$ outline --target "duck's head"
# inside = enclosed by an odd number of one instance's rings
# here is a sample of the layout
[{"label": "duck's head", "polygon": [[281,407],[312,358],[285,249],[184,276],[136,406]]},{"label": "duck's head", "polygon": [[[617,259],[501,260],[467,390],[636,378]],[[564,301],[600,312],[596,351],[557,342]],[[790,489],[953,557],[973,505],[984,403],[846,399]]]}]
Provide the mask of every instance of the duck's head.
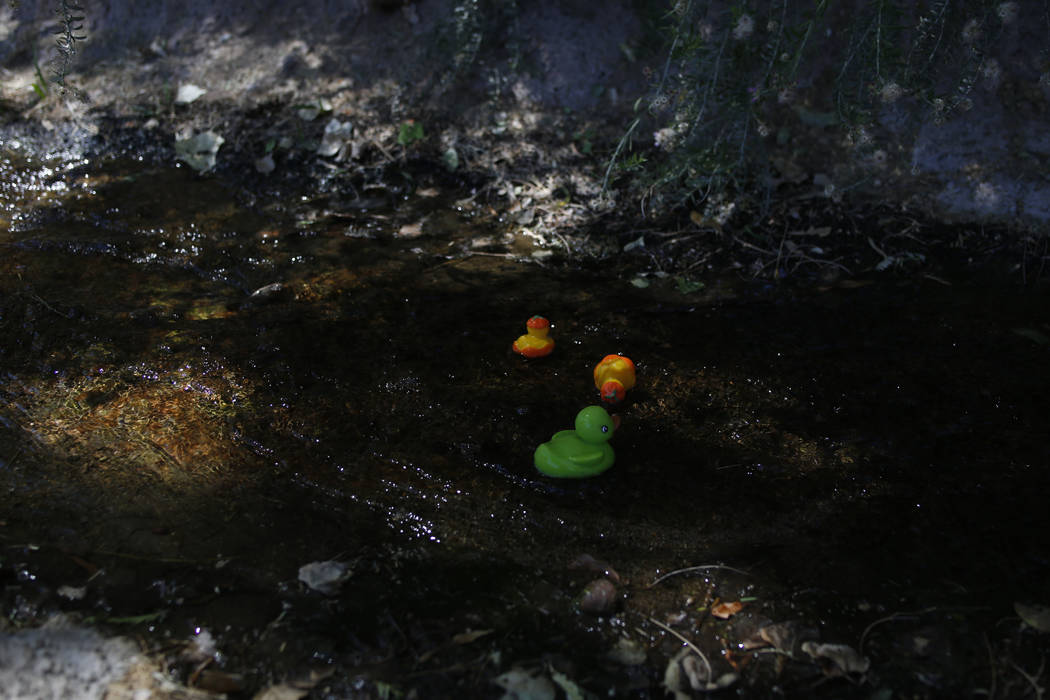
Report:
[{"label": "duck's head", "polygon": [[624,385],[618,380],[613,379],[605,382],[600,388],[601,398],[608,403],[619,403],[624,399],[626,392]]},{"label": "duck's head", "polygon": [[548,335],[551,324],[548,319],[538,315],[535,315],[526,322],[527,329],[530,334],[535,336],[544,338]]},{"label": "duck's head", "polygon": [[575,421],[575,429],[577,436],[586,442],[599,444],[611,439],[617,426],[617,421],[603,408],[599,406],[590,406],[581,410],[577,415]]}]

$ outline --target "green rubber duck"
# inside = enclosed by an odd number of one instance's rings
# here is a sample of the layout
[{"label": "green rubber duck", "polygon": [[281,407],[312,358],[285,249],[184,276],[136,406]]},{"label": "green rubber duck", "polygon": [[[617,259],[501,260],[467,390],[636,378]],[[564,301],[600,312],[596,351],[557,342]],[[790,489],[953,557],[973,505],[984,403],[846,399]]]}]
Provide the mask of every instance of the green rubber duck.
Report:
[{"label": "green rubber duck", "polygon": [[578,413],[575,420],[575,430],[558,431],[551,440],[540,445],[535,451],[534,462],[537,469],[545,475],[558,478],[585,478],[595,476],[605,471],[613,465],[615,457],[613,449],[607,443],[617,427],[617,422],[601,406],[589,406]]}]

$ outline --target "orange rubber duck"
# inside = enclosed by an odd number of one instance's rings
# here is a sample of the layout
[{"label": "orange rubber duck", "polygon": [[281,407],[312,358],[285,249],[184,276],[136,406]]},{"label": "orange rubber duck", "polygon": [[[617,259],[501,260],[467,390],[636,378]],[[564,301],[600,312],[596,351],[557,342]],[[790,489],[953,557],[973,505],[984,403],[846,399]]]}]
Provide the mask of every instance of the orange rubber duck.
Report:
[{"label": "orange rubber duck", "polygon": [[627,357],[619,355],[607,355],[596,366],[593,373],[595,385],[600,391],[602,400],[612,404],[620,403],[624,399],[627,390],[631,389],[635,386],[636,376],[634,363]]},{"label": "orange rubber duck", "polygon": [[527,322],[527,334],[519,337],[512,345],[514,351],[527,358],[539,358],[550,354],[554,348],[554,341],[548,335],[551,323],[546,318],[537,315],[530,318]]}]

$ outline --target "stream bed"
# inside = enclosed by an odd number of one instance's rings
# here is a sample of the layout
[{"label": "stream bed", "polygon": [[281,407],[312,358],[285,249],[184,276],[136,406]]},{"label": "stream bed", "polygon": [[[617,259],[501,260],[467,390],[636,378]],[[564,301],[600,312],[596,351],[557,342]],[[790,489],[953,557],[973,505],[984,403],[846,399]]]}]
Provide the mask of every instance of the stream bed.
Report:
[{"label": "stream bed", "polygon": [[[701,286],[639,273],[627,256],[580,257],[542,250],[485,210],[481,196],[426,179],[316,196],[238,187],[188,169],[141,160],[30,156],[7,143],[0,168],[0,575],[4,624],[10,634],[55,616],[132,640],[171,683],[195,691],[247,697],[283,686],[312,697],[662,697],[665,692],[770,697],[1032,697],[1045,681],[1050,573],[1047,496],[1050,330],[1046,286],[960,263],[932,275],[888,270],[822,284],[769,283],[730,269],[710,269]],[[553,480],[535,471],[532,451],[599,398],[591,369],[610,352],[634,359],[639,383],[616,408],[615,466],[592,480]],[[536,313],[551,319],[555,351],[527,361],[509,347]],[[335,580],[310,586],[299,575],[311,562],[334,562]]]}]

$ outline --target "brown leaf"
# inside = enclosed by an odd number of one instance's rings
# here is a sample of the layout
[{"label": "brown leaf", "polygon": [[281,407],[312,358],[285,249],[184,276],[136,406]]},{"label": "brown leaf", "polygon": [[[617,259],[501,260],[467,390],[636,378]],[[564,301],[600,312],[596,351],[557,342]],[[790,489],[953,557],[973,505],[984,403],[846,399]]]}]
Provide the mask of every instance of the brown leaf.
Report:
[{"label": "brown leaf", "polygon": [[484,636],[491,634],[494,630],[490,629],[485,630],[469,630],[465,632],[457,634],[452,637],[452,642],[459,645],[463,645],[468,644]]},{"label": "brown leaf", "polygon": [[833,677],[848,675],[852,673],[861,674],[866,673],[870,666],[870,660],[849,646],[841,644],[824,644],[808,641],[802,644],[801,649],[819,663],[826,676]]},{"label": "brown leaf", "polygon": [[707,663],[697,655],[691,649],[685,648],[670,660],[665,670],[664,685],[668,692],[673,693],[675,697],[684,699],[693,697],[691,690],[710,692],[726,688],[732,685],[738,680],[739,676],[733,672],[728,672],[720,675],[716,678],[712,678],[711,670]]},{"label": "brown leaf", "polygon": [[1042,632],[1050,632],[1050,607],[1042,605],[1030,605],[1018,602],[1015,602],[1014,607],[1015,611],[1022,619],[1027,624],[1036,630]]},{"label": "brown leaf", "polygon": [[817,639],[817,631],[804,627],[797,620],[767,625],[759,629],[756,635],[749,639],[746,644],[750,648],[758,648],[763,646],[763,642],[773,647],[778,651],[791,656],[800,642]]},{"label": "brown leaf", "polygon": [[737,613],[743,608],[743,604],[737,600],[732,602],[721,602],[712,606],[710,611],[713,616],[720,619],[727,619]]},{"label": "brown leaf", "polygon": [[709,228],[721,232],[722,230],[722,225],[715,219],[708,218],[699,212],[692,210],[689,216],[692,223],[701,228]]},{"label": "brown leaf", "polygon": [[401,238],[416,238],[423,235],[423,223],[422,220],[414,223],[403,225],[398,231],[397,236]]},{"label": "brown leaf", "polygon": [[295,687],[283,683],[274,685],[260,691],[254,696],[254,700],[299,700],[309,694],[309,689],[303,689]]},{"label": "brown leaf", "polygon": [[233,674],[215,670],[203,670],[197,680],[196,687],[214,693],[235,693],[244,690],[244,677],[240,674]]}]

